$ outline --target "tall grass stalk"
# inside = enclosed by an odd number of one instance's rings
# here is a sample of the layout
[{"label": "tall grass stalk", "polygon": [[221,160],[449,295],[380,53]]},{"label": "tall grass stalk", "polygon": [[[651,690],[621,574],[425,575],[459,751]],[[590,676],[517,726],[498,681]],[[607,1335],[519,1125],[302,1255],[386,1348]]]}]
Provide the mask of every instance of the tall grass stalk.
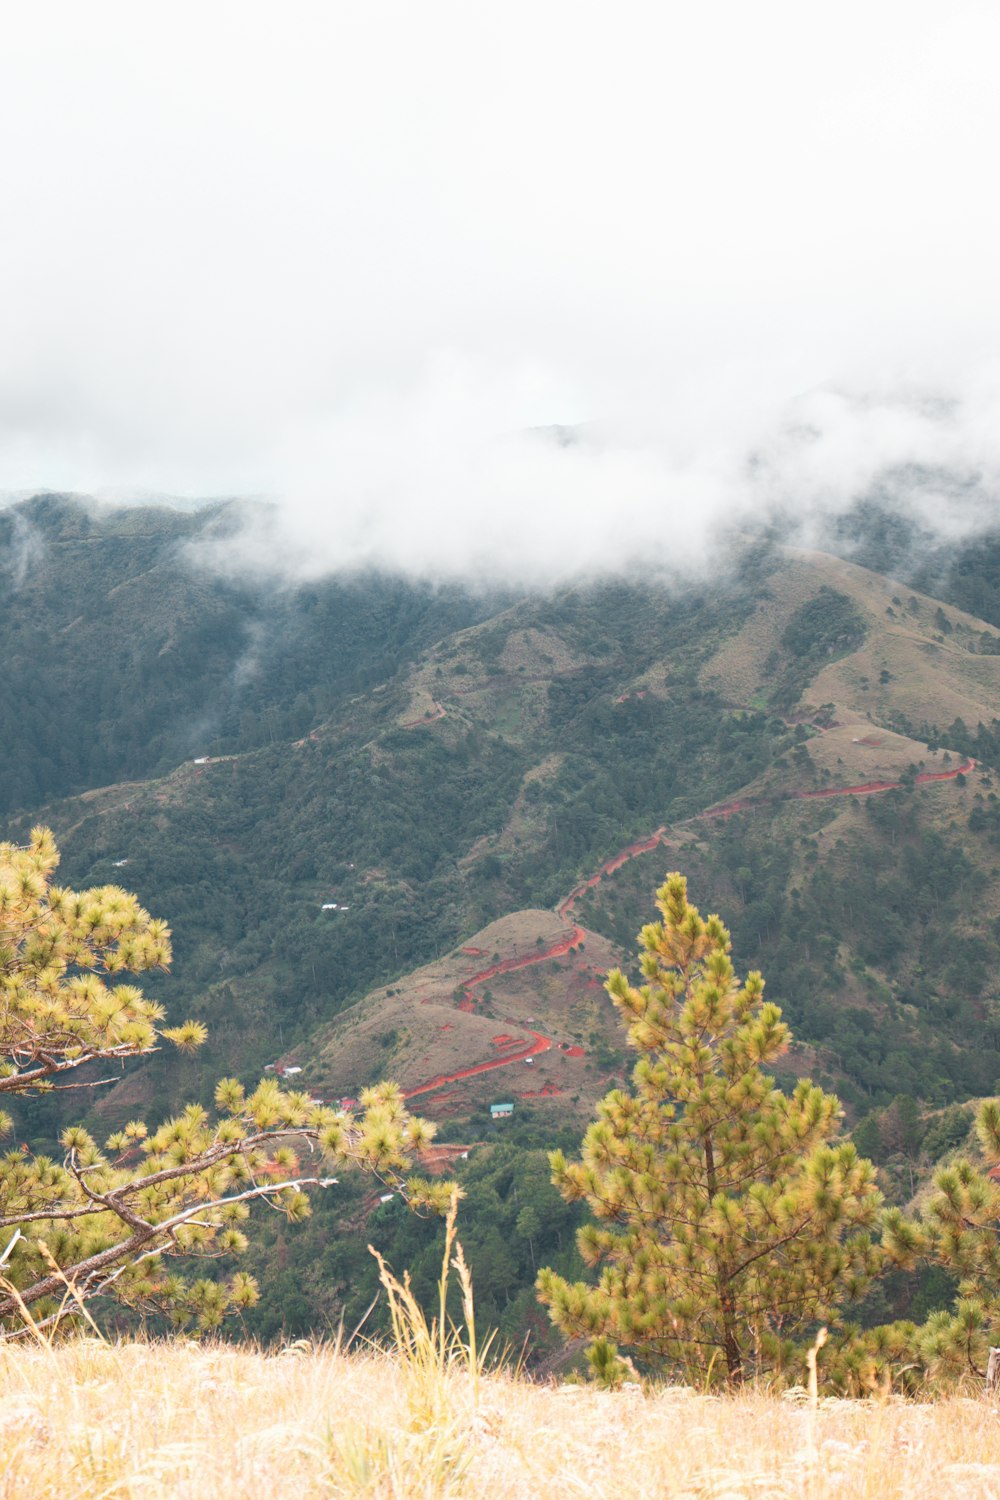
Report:
[{"label": "tall grass stalk", "polygon": [[[368,1247],[378,1264],[380,1281],[386,1295],[389,1308],[395,1357],[407,1380],[411,1396],[411,1416],[417,1427],[441,1420],[450,1408],[449,1387],[459,1383],[453,1377],[463,1377],[462,1389],[474,1408],[478,1405],[482,1373],[496,1333],[492,1331],[481,1348],[477,1342],[472,1275],[457,1237],[458,1190],[453,1193],[445,1222],[445,1241],[438,1287],[438,1313],[430,1322],[412,1290],[409,1272],[404,1270],[401,1282],[374,1247]],[[448,1316],[447,1301],[452,1269],[456,1272],[461,1295],[462,1321],[459,1326]],[[497,1363],[504,1364],[505,1352]]]},{"label": "tall grass stalk", "polygon": [[[24,1326],[21,1335],[28,1335],[44,1348],[51,1349],[65,1318],[73,1312],[68,1310],[71,1302],[75,1305],[75,1309],[85,1320],[99,1340],[104,1342],[104,1336],[94,1320],[78,1287],[58,1265],[44,1241],[38,1241],[38,1247],[49,1268],[65,1286],[65,1291],[57,1309],[43,1320],[37,1320],[23,1300],[17,1287],[5,1277],[0,1276],[0,1288],[12,1297],[17,1306]],[[14,1338],[20,1337],[16,1332]]]}]

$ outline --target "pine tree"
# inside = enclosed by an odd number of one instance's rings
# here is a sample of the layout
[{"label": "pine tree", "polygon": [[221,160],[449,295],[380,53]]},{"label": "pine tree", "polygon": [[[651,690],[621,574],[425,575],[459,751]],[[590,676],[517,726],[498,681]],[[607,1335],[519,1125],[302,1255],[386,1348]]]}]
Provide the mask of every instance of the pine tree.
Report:
[{"label": "pine tree", "polygon": [[629,1347],[648,1361],[737,1385],[749,1374],[782,1367],[793,1356],[792,1336],[820,1320],[831,1320],[842,1300],[859,1296],[878,1262],[869,1234],[881,1205],[873,1167],[847,1142],[831,1142],[841,1119],[839,1101],[804,1079],[788,1097],[762,1069],[786,1050],[790,1035],[777,1006],[763,1000],[763,978],[753,971],[740,986],[730,963],[730,935],[716,915],[703,919],[687,899],[685,879],[672,873],[656,897],[662,920],[645,926],[640,936],[643,985],[635,988],[620,970],[610,973],[606,989],[627,1025],[628,1041],[641,1055],[633,1071],[633,1092],[615,1089],[606,1096],[584,1138],[581,1161],[568,1163],[560,1151],[552,1155],[553,1180],[567,1201],[586,1200],[596,1220],[578,1231],[579,1250],[588,1266],[602,1268],[597,1284],[571,1284],[548,1268],[538,1276],[538,1294],[562,1332],[599,1341],[591,1363],[608,1380],[609,1340]]},{"label": "pine tree", "polygon": [[1000,1340],[1000,1185],[991,1173],[1000,1163],[1000,1101],[992,1099],[980,1106],[975,1129],[984,1155],[984,1170],[963,1156],[937,1170],[934,1176],[935,1193],[926,1203],[918,1217],[909,1218],[897,1207],[885,1211],[882,1243],[891,1262],[909,1270],[921,1261],[943,1268],[957,1279],[957,1296],[952,1309],[935,1312],[920,1329],[906,1324],[911,1338],[905,1353],[909,1362],[918,1362],[934,1380],[947,1380],[970,1375],[985,1377],[989,1347]]},{"label": "pine tree", "polygon": [[[15,1148],[0,1159],[0,1337],[24,1334],[28,1313],[38,1327],[58,1320],[60,1304],[111,1292],[134,1307],[164,1311],[178,1326],[216,1327],[228,1311],[253,1304],[258,1294],[252,1278],[238,1272],[224,1283],[167,1272],[165,1257],[226,1257],[246,1247],[242,1226],[254,1201],[266,1200],[293,1222],[309,1213],[308,1190],[332,1185],[331,1169],[352,1164],[379,1178],[419,1207],[446,1208],[451,1186],[404,1179],[411,1157],[430,1141],[433,1126],[407,1115],[400,1090],[388,1082],[362,1093],[358,1114],[341,1114],[267,1079],[249,1092],[235,1079],[223,1079],[216,1090],[217,1115],[193,1104],[151,1133],[141,1120],[113,1133],[101,1147],[83,1127],[68,1128],[61,1137],[61,1160]],[[163,1027],[163,1010],[132,984],[118,980],[170,963],[170,931],[129,893],[113,885],[77,892],[51,884],[59,855],[51,832],[36,828],[26,848],[0,842],[0,1098],[36,1095],[62,1088],[83,1064],[126,1060],[153,1052],[163,1038],[186,1050],[202,1044],[206,1030],[198,1021]],[[0,1111],[0,1133],[11,1130],[11,1116]]]}]

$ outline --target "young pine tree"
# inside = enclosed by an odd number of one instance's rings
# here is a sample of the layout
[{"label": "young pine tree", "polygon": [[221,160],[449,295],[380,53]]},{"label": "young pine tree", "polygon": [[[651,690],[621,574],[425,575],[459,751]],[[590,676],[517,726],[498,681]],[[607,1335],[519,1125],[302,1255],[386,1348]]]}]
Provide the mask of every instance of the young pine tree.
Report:
[{"label": "young pine tree", "polygon": [[788,1047],[789,1033],[777,1006],[763,1001],[763,978],[754,971],[740,986],[730,961],[730,935],[716,915],[703,919],[687,899],[685,879],[675,872],[657,894],[662,920],[645,926],[640,936],[643,985],[634,987],[620,970],[609,974],[607,990],[627,1025],[629,1042],[639,1053],[631,1093],[615,1089],[604,1098],[583,1142],[582,1161],[569,1163],[559,1151],[552,1155],[553,1180],[567,1200],[586,1200],[596,1220],[579,1230],[578,1245],[587,1265],[602,1268],[596,1285],[568,1282],[547,1268],[538,1275],[538,1294],[561,1332],[594,1339],[598,1366],[608,1366],[611,1340],[648,1359],[700,1377],[738,1384],[750,1374],[782,1367],[793,1355],[792,1337],[810,1324],[831,1319],[842,1300],[859,1296],[874,1270],[878,1255],[869,1235],[881,1205],[873,1167],[847,1142],[830,1143],[841,1122],[839,1101],[805,1080],[787,1097],[763,1069]]}]

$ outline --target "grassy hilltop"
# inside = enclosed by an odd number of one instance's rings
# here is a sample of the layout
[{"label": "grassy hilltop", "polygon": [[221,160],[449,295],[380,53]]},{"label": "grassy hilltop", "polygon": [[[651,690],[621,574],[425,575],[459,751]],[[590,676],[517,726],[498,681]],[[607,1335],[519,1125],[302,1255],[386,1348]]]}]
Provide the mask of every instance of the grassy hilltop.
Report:
[{"label": "grassy hilltop", "polygon": [[465,1369],[434,1376],[415,1375],[391,1355],[294,1346],[274,1356],[225,1346],[157,1345],[107,1346],[88,1340],[59,1349],[19,1349],[5,1359],[0,1380],[0,1495],[38,1500],[102,1500],[109,1495],[177,1500],[213,1500],[216,1496],[378,1497],[382,1500],[526,1500],[618,1494],[637,1500],[892,1500],[986,1500],[1000,1492],[1000,1427],[979,1401],[957,1398],[926,1405],[885,1397],[862,1401],[823,1399],[813,1408],[806,1393],[780,1398],[761,1393],[709,1398],[684,1387],[605,1393],[579,1386],[537,1386],[509,1376],[484,1376],[477,1386]]}]

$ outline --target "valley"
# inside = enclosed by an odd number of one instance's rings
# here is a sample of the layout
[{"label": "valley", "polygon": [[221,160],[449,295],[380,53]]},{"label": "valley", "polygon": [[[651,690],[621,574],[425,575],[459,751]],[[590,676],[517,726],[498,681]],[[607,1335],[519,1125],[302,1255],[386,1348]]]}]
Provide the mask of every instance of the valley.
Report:
[{"label": "valley", "polygon": [[[534,1254],[569,1255],[573,1217],[547,1184],[546,1150],[574,1146],[603,1093],[627,1080],[631,1060],[602,980],[610,967],[631,963],[635,935],[668,868],[684,870],[702,910],[718,910],[732,930],[737,969],[761,968],[796,1037],[780,1078],[811,1076],[841,1095],[850,1127],[869,1132],[902,1097],[926,1120],[991,1092],[1000,1072],[1000,622],[963,611],[961,587],[986,600],[1000,551],[937,567],[944,598],[839,555],[742,541],[721,553],[714,579],[635,579],[504,598],[371,578],[333,580],[291,592],[209,578],[192,559],[202,535],[240,524],[233,512],[106,514],[47,499],[22,508],[37,543],[35,572],[5,593],[0,621],[3,761],[22,777],[1,787],[11,836],[42,820],[56,831],[68,884],[121,883],[174,929],[174,966],[146,986],[174,1021],[190,1015],[208,1025],[209,1041],[194,1057],[155,1055],[97,1095],[88,1120],[101,1135],[135,1117],[165,1119],[182,1099],[209,1101],[222,1074],[251,1084],[272,1066],[324,1101],[349,1100],[388,1077],[439,1127],[439,1144],[473,1202],[490,1200],[481,1231],[471,1231],[487,1317],[520,1339],[527,1319],[544,1345],[529,1292]],[[360,1225],[419,1278],[433,1278],[432,1230],[344,1184],[292,1238],[261,1227],[251,1253],[268,1305],[249,1322],[261,1336],[363,1311],[373,1285],[362,1245],[334,1233],[339,1222]],[[17,1106],[20,1137],[40,1151],[76,1109],[73,1095]],[[540,1225],[530,1244],[513,1233],[526,1194]],[[887,1172],[922,1170],[916,1158],[890,1158]]]}]

